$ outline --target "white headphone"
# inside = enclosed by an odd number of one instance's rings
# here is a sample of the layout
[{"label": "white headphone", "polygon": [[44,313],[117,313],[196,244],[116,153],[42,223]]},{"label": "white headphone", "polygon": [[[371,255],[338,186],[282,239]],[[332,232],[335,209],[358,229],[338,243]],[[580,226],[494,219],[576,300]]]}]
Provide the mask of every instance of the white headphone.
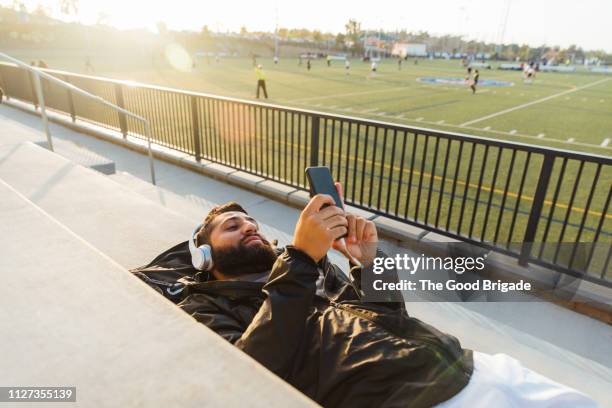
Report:
[{"label": "white headphone", "polygon": [[210,245],[206,244],[196,247],[196,235],[204,224],[199,224],[193,232],[191,237],[189,241],[189,249],[191,254],[192,264],[195,269],[202,271],[209,271],[213,268],[212,251]]}]

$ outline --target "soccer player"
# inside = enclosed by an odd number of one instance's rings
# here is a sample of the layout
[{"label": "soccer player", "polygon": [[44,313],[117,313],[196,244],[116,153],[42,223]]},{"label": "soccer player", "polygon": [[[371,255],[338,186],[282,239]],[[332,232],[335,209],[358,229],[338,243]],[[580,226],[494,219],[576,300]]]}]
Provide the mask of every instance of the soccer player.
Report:
[{"label": "soccer player", "polygon": [[371,77],[375,77],[376,75],[377,69],[377,65],[376,61],[372,61],[371,68]]},{"label": "soccer player", "polygon": [[261,88],[262,90],[265,98],[268,99],[268,96],[266,88],[265,75],[263,71],[262,66],[261,64],[258,64],[255,70],[256,75],[258,80],[257,85],[256,94],[256,98],[259,99],[260,91]]},{"label": "soccer player", "polygon": [[310,58],[308,58],[307,63],[307,70],[310,71],[311,67],[311,62]]},{"label": "soccer player", "polygon": [[402,60],[401,57],[398,57],[398,71],[402,70],[401,69],[402,64]]},{"label": "soccer player", "polygon": [[350,75],[350,60],[346,59],[345,62],[345,74],[346,76]]},{"label": "soccer player", "polygon": [[476,87],[478,83],[479,77],[479,72],[480,71],[476,70],[475,71],[473,78],[471,82],[470,88],[472,89],[473,94],[477,93],[476,92]]}]

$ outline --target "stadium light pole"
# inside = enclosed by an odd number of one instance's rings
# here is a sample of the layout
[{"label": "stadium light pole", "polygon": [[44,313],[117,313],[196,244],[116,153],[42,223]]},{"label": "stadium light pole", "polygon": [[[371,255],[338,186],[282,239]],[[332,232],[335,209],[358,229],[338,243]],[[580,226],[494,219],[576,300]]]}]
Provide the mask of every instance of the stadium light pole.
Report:
[{"label": "stadium light pole", "polygon": [[274,54],[275,58],[278,58],[278,4],[279,3],[275,2],[275,49]]},{"label": "stadium light pole", "polygon": [[498,59],[501,52],[503,45],[505,34],[508,18],[511,5],[511,0],[506,0],[506,3],[504,11],[502,15],[502,18],[500,22],[499,35],[497,49],[498,47]]}]

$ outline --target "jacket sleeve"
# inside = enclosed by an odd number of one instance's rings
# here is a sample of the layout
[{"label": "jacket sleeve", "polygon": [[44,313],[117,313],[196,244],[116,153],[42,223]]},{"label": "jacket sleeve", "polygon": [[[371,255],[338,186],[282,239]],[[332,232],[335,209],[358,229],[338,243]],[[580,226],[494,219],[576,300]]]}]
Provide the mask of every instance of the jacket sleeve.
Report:
[{"label": "jacket sleeve", "polygon": [[[374,280],[380,279],[390,283],[395,283],[399,281],[397,270],[394,268],[391,270],[386,270],[383,274],[379,275],[374,274],[373,267],[364,268],[360,266],[355,266],[351,265],[350,275],[353,286],[357,289],[363,302],[368,303],[374,303],[386,306],[387,308],[395,310],[401,309],[405,310],[405,302],[401,292],[397,291],[376,292],[372,289]],[[377,249],[375,258],[386,258],[387,256],[382,250]]]},{"label": "jacket sleeve", "polygon": [[294,356],[304,338],[306,321],[311,311],[316,290],[316,281],[319,273],[316,264],[309,256],[289,245],[275,263],[268,281],[263,288],[266,297],[258,312],[251,323],[243,334],[234,344],[282,378],[287,378],[290,372]]}]

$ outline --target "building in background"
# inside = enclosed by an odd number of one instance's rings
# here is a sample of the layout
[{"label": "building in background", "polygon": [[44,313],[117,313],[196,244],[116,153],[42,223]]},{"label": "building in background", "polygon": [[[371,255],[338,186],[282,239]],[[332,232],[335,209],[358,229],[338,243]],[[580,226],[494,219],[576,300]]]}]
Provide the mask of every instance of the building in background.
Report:
[{"label": "building in background", "polygon": [[427,48],[426,44],[408,43],[394,43],[391,54],[394,56],[398,56],[404,58],[408,56],[423,57],[427,56]]}]

